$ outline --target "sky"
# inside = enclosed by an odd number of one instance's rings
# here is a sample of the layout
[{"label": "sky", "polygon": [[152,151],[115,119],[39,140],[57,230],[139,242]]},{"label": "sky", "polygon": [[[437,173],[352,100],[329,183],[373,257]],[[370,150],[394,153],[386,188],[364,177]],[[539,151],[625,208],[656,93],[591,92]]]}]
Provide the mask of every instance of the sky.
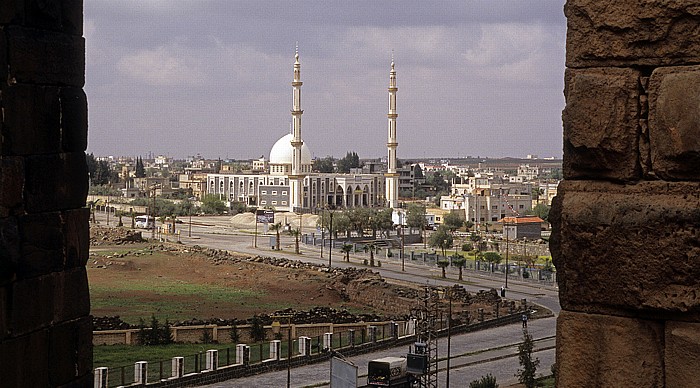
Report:
[{"label": "sky", "polygon": [[290,131],[294,53],[298,41],[302,83],[302,137],[314,157],[342,157],[351,150],[364,159],[386,156],[389,70],[393,54],[397,76],[397,152],[400,159],[444,157],[524,157],[530,153],[544,157],[562,157],[561,111],[564,107],[563,86],[566,24],[562,0],[401,1],[299,0],[218,0],[84,0],[84,34],[86,41],[86,90],[89,107],[88,152],[100,156],[132,156],[165,155],[176,159],[198,154],[208,158],[243,159],[267,157],[273,144]]}]

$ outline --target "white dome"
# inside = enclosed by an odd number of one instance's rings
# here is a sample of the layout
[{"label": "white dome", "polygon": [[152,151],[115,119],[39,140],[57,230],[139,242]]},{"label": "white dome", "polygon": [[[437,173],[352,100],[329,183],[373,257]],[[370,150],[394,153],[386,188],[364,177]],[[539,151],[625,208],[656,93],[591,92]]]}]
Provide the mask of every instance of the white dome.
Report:
[{"label": "white dome", "polygon": [[[270,164],[292,164],[294,150],[291,144],[293,137],[294,136],[290,133],[279,139],[273,146],[270,152],[270,159],[269,157]],[[301,153],[302,165],[306,165],[311,164],[311,154],[306,144],[303,144],[301,148]]]}]

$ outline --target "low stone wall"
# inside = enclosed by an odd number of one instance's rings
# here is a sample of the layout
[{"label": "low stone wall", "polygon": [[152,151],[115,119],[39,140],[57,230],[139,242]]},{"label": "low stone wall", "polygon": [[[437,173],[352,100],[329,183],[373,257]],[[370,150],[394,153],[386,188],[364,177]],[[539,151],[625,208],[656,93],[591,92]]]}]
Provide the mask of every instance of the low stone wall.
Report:
[{"label": "low stone wall", "polygon": [[[291,325],[292,337],[297,338],[303,336],[312,338],[321,336],[325,333],[331,333],[346,332],[352,328],[359,334],[369,326],[377,326],[381,332],[383,327],[388,333],[388,326],[393,322],[399,324],[399,336],[406,335],[406,321],[383,321],[381,322],[366,322],[343,324],[331,324],[333,323]],[[204,333],[208,332],[211,340],[220,343],[231,343],[231,326],[200,325],[196,326],[180,326],[170,327],[175,342],[194,343],[200,343],[204,337]],[[93,345],[114,345],[118,344],[137,345],[139,329],[127,329],[123,330],[93,331]],[[239,338],[238,343],[248,343],[253,342],[250,336],[251,325],[241,325],[237,327]],[[281,324],[279,331],[282,340],[287,338],[288,328],[287,324]],[[265,326],[267,338],[274,338],[273,326]]]}]

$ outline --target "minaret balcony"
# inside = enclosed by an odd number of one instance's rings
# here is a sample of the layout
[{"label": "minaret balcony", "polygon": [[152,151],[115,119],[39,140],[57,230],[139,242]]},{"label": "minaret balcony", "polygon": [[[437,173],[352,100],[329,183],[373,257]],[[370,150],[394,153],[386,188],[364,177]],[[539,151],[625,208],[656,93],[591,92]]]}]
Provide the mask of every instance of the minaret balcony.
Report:
[{"label": "minaret balcony", "polygon": [[398,142],[387,142],[387,147],[393,148],[398,146]]},{"label": "minaret balcony", "polygon": [[398,113],[390,113],[386,115],[388,116],[387,117],[391,119],[394,119],[398,117]]},{"label": "minaret balcony", "polygon": [[303,110],[291,110],[291,114],[294,115],[301,115],[303,114]]}]

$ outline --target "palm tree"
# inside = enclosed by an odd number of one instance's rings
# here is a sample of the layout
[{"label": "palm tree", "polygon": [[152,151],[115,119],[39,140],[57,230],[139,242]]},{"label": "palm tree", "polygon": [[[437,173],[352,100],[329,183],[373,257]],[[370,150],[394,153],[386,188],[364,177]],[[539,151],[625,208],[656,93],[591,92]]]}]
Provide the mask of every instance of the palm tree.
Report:
[{"label": "palm tree", "polygon": [[466,258],[460,255],[459,255],[455,257],[454,257],[452,261],[453,265],[458,267],[459,272],[459,276],[458,278],[460,281],[463,280],[463,267],[465,266],[466,262]]},{"label": "palm tree", "polygon": [[350,244],[348,244],[346,243],[342,245],[341,250],[344,254],[345,253],[346,262],[349,262],[349,257],[350,253],[352,250],[353,246]]},{"label": "palm tree", "polygon": [[291,229],[289,230],[289,234],[295,238],[295,252],[296,254],[300,254],[300,252],[299,245],[301,232],[300,232],[299,228],[295,229]]},{"label": "palm tree", "polygon": [[280,250],[280,231],[282,227],[282,225],[279,221],[278,223],[272,224],[269,229],[276,232],[276,241],[275,248],[276,250]]},{"label": "palm tree", "polygon": [[365,252],[369,251],[370,255],[370,267],[374,267],[374,255],[376,251],[377,248],[375,243],[371,241],[371,243],[366,244],[364,248]]},{"label": "palm tree", "polygon": [[437,261],[437,265],[441,268],[442,272],[442,278],[446,278],[446,267],[450,264],[449,260],[445,259],[442,259]]},{"label": "palm tree", "polygon": [[87,201],[86,205],[89,207],[91,215],[91,219],[92,223],[96,223],[95,214],[96,207],[99,203],[101,200],[102,199],[98,199],[94,201]]}]

